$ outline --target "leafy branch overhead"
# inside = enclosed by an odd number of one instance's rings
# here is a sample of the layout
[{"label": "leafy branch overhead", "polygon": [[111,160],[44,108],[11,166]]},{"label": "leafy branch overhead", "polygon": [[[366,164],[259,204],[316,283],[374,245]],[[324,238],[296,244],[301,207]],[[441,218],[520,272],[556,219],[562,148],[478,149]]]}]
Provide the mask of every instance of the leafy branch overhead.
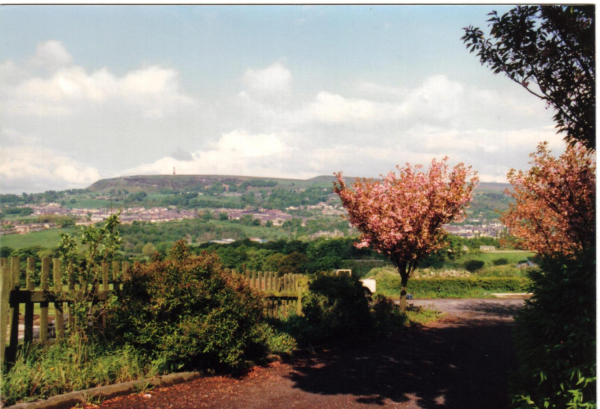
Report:
[{"label": "leafy branch overhead", "polygon": [[471,52],[475,52],[482,64],[491,68],[495,74],[502,73],[525,88],[531,94],[543,100],[556,111],[554,117],[559,131],[566,134],[565,139],[571,146],[580,141],[586,148],[595,150],[595,27],[594,6],[554,6],[518,6],[500,17],[495,11],[490,14],[490,37],[486,38],[480,28],[471,26],[464,28],[466,34],[461,38]]}]

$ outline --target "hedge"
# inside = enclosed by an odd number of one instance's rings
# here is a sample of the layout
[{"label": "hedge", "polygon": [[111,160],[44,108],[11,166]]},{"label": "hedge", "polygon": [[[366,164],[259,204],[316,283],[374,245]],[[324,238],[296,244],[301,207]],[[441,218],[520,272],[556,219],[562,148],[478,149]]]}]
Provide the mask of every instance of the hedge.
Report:
[{"label": "hedge", "polygon": [[[530,283],[529,279],[522,277],[456,277],[454,278],[440,278],[410,279],[408,283],[408,292],[417,297],[447,298],[462,297],[467,296],[478,290],[493,292],[526,292]],[[400,292],[401,286],[400,279],[396,280],[390,280],[386,282],[382,289],[394,292]]]}]

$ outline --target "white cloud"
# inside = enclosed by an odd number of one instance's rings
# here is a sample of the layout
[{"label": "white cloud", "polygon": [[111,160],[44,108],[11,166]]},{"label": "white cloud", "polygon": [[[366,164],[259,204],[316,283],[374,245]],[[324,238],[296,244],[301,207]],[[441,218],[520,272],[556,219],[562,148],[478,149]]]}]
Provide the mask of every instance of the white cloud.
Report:
[{"label": "white cloud", "polygon": [[356,84],[356,89],[361,93],[367,94],[369,96],[377,99],[379,98],[386,97],[396,99],[406,97],[408,93],[408,89],[397,87],[387,86],[368,81],[364,82],[365,81]]},{"label": "white cloud", "polygon": [[[5,90],[2,107],[12,114],[21,115],[54,116],[65,116],[88,110],[96,110],[100,108],[117,109],[129,109],[140,113],[147,118],[160,118],[176,112],[181,109],[193,106],[195,101],[181,91],[178,72],[172,69],[158,66],[151,66],[128,72],[120,78],[104,68],[88,73],[83,67],[70,64],[72,60],[62,44],[55,41],[48,41],[40,45],[36,54],[32,59],[36,64],[56,68],[49,77],[31,76],[20,81],[0,79],[0,89]],[[4,71],[16,71],[5,62],[0,68],[0,74]]]},{"label": "white cloud", "polygon": [[162,158],[151,163],[143,165],[127,170],[125,174],[169,174],[175,166],[177,174],[221,174],[259,176],[277,176],[282,177],[295,175],[297,177],[297,173],[289,171],[286,167],[287,161],[293,158],[294,150],[284,142],[284,138],[275,134],[250,134],[243,130],[235,130],[228,133],[222,134],[219,140],[208,149],[191,152],[192,160],[186,160],[176,159],[171,156]]},{"label": "white cloud", "polygon": [[25,190],[29,192],[36,191],[43,191],[55,189],[66,189],[76,187],[84,188],[101,178],[98,170],[93,167],[87,166],[75,160],[50,149],[30,146],[12,146],[0,148],[0,189],[6,193],[19,193]]},{"label": "white cloud", "polygon": [[16,114],[33,114],[42,116],[53,115],[69,115],[90,107],[80,105],[86,102],[96,107],[103,104],[122,106],[139,111],[146,117],[162,117],[194,103],[193,99],[180,92],[177,71],[156,66],[130,72],[120,79],[104,68],[89,74],[81,67],[76,66],[61,69],[48,79],[35,77],[22,82],[15,87],[6,105]]},{"label": "white cloud", "polygon": [[264,95],[285,94],[291,91],[292,76],[291,71],[286,68],[283,64],[277,62],[263,69],[253,70],[255,69],[248,69],[244,74],[242,78],[243,83],[247,87],[249,91],[257,94],[260,96]]},{"label": "white cloud", "polygon": [[40,43],[37,47],[36,53],[30,60],[30,64],[34,66],[41,67],[51,71],[59,68],[68,66],[73,63],[73,59],[61,42],[54,40],[50,40]]}]

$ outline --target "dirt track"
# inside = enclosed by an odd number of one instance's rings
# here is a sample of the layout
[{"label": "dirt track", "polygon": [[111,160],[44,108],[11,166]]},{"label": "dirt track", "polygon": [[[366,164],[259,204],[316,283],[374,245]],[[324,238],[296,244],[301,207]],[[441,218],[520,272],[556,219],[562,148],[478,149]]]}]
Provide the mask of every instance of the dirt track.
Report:
[{"label": "dirt track", "polygon": [[412,328],[385,339],[359,347],[349,347],[300,358],[288,363],[274,363],[264,367],[258,367],[240,378],[218,377],[203,378],[181,385],[150,391],[146,396],[140,394],[104,402],[103,408],[361,408],[369,405],[406,408],[428,408],[503,409],[508,407],[507,388],[507,374],[513,362],[511,337],[512,317],[522,304],[522,300],[413,300],[416,305],[435,305],[437,309],[448,313],[447,318],[422,328]]}]

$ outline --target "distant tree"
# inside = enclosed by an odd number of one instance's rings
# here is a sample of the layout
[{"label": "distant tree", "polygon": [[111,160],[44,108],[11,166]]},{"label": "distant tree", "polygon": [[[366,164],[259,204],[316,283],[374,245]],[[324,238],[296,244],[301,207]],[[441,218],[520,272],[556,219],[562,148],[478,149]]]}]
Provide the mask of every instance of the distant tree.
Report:
[{"label": "distant tree", "polygon": [[399,174],[391,171],[381,182],[367,179],[356,180],[351,189],[346,185],[341,172],[335,174],[338,182],[334,182],[334,192],[338,194],[348,213],[347,218],[361,233],[357,248],[370,247],[386,257],[393,263],[401,277],[401,310],[406,310],[406,289],[409,278],[425,256],[444,247],[446,234],[442,227],[446,223],[464,218],[464,208],[467,207],[472,197],[472,190],[479,181],[463,163],[456,165],[450,172],[447,163],[447,157],[441,161],[433,160],[427,172],[422,171],[422,165],[412,166],[408,164],[404,168],[397,167]]},{"label": "distant tree", "polygon": [[494,10],[489,21],[491,25],[490,38],[485,38],[481,29],[471,26],[465,28],[465,35],[461,38],[471,52],[476,52],[482,64],[491,68],[495,74],[502,73],[525,88],[528,92],[543,100],[557,112],[554,117],[559,132],[564,132],[566,141],[573,145],[578,141],[588,148],[595,149],[595,6],[574,6],[546,5],[544,6],[519,6],[500,17]]},{"label": "distant tree", "polygon": [[213,215],[211,211],[209,210],[203,211],[202,218],[204,221],[208,221],[212,219],[213,217]]},{"label": "distant tree", "polygon": [[520,238],[524,246],[545,256],[568,255],[580,252],[594,243],[596,233],[595,222],[596,167],[594,156],[581,145],[569,147],[565,153],[558,158],[551,156],[546,143],[541,143],[536,152],[530,155],[533,159],[531,169],[526,172],[511,170],[508,176],[509,182],[513,185],[514,191],[505,191],[515,199],[515,203],[510,205],[509,211],[503,215],[502,221],[510,230],[512,235]]},{"label": "distant tree", "polygon": [[281,257],[277,270],[280,275],[287,274],[300,274],[303,272],[303,268],[310,260],[303,254],[297,252],[293,252],[285,256]]},{"label": "distant tree", "polygon": [[223,221],[227,221],[228,219],[228,214],[226,212],[223,212],[219,213],[219,220]]},{"label": "distant tree", "polygon": [[8,246],[1,246],[0,249],[0,257],[3,258],[7,258],[11,256],[11,254],[14,250],[14,249]]},{"label": "distant tree", "polygon": [[146,256],[150,257],[156,253],[157,251],[156,247],[151,243],[147,243],[142,249],[142,253]]}]

